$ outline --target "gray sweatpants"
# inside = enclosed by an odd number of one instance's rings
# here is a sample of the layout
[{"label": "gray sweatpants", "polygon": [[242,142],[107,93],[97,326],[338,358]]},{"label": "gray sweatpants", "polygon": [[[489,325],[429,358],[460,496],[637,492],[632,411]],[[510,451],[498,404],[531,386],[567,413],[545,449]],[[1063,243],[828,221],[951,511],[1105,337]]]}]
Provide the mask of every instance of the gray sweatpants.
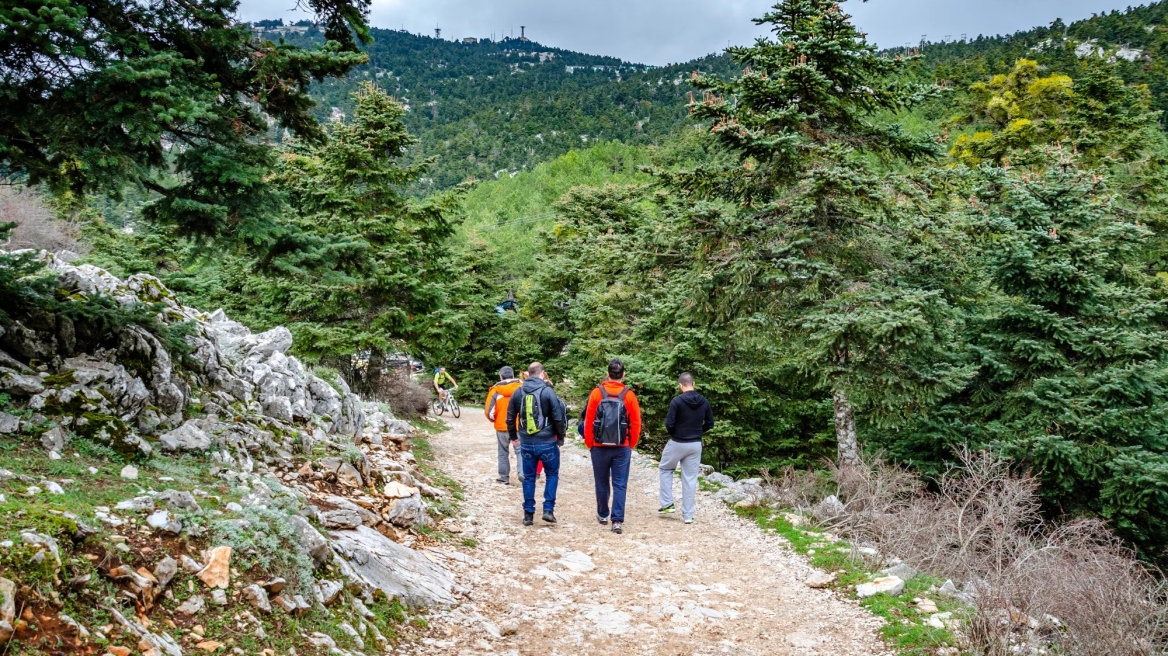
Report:
[{"label": "gray sweatpants", "polygon": [[678,442],[671,440],[665,446],[659,463],[660,499],[661,508],[674,504],[673,487],[673,472],[680,464],[682,484],[682,515],[686,520],[694,516],[696,487],[701,460],[702,442]]},{"label": "gray sweatpants", "polygon": [[[510,446],[509,433],[506,431],[496,431],[498,444],[498,472],[500,481],[510,481],[510,454],[511,450]],[[523,472],[519,450],[519,442],[514,442],[514,450],[516,465],[516,471],[519,481],[523,480]]]}]

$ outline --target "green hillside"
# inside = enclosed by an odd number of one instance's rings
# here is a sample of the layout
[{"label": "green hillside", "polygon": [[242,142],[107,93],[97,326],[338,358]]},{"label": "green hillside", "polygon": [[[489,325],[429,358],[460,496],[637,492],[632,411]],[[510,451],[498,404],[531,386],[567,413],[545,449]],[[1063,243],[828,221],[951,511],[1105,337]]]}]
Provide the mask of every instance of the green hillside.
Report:
[{"label": "green hillside", "polygon": [[[687,118],[688,76],[695,70],[728,75],[734,71],[727,57],[716,55],[660,69],[607,57],[572,52],[518,39],[469,44],[391,30],[372,29],[374,41],[366,48],[370,61],[345,78],[329,80],[314,87],[318,117],[327,121],[336,111],[351,113],[351,95],[362,81],[372,80],[408,107],[405,123],[421,144],[411,152],[416,161],[437,156],[437,163],[421,186],[422,192],[446,188],[470,178],[483,180],[527,169],[572,150],[600,141],[616,140],[629,145],[659,144]],[[302,34],[265,32],[265,36],[303,45],[320,39],[314,27]]]}]

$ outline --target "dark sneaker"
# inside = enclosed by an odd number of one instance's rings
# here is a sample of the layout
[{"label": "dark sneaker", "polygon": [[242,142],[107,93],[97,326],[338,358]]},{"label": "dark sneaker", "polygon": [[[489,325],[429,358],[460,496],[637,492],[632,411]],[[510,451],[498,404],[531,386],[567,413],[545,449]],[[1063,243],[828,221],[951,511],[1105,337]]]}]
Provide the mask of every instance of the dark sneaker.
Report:
[{"label": "dark sneaker", "polygon": [[497,478],[496,481],[497,482],[504,485],[509,485],[509,479]]},{"label": "dark sneaker", "polygon": [[542,517],[543,521],[550,523],[556,523],[556,519],[552,511],[544,511]]},{"label": "dark sneaker", "polygon": [[529,526],[533,525],[534,519],[534,512],[524,512],[524,518],[523,523],[525,526]]},{"label": "dark sneaker", "polygon": [[613,521],[611,531],[614,533],[619,534],[623,533],[623,523]]},{"label": "dark sneaker", "polygon": [[598,514],[597,519],[600,525],[607,525],[609,521],[608,517],[603,517]]},{"label": "dark sneaker", "polygon": [[660,515],[665,515],[673,513],[675,510],[674,504],[668,504],[670,505],[659,508],[658,513]]}]

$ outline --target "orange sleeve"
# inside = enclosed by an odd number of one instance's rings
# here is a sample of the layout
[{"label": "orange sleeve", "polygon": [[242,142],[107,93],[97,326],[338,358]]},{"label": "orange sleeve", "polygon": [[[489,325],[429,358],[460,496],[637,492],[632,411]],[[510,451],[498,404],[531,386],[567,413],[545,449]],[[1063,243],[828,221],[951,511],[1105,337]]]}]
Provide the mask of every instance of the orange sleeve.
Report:
[{"label": "orange sleeve", "polygon": [[630,389],[625,398],[625,403],[629,418],[629,447],[635,449],[639,439],[642,423],[641,411],[637,397]]},{"label": "orange sleeve", "polygon": [[491,418],[489,414],[490,407],[490,403],[491,399],[495,392],[495,387],[493,386],[488,390],[484,405],[484,416],[490,420]]},{"label": "orange sleeve", "polygon": [[584,439],[587,447],[590,449],[594,446],[594,439],[593,424],[601,396],[598,389],[593,389],[589,397],[588,402],[586,407],[584,431]]}]

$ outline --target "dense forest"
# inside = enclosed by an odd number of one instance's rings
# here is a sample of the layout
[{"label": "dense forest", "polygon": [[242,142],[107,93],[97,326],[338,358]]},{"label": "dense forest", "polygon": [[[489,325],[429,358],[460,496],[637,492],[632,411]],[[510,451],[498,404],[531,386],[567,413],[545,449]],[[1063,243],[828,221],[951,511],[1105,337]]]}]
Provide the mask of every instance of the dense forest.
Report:
[{"label": "dense forest", "polygon": [[[1163,561],[1168,535],[1168,309],[1164,210],[1168,45],[1164,3],[1006,36],[926,45],[919,51],[880,51],[828,0],[784,0],[764,17],[773,39],[677,66],[652,68],[511,39],[470,44],[365,27],[340,8],[303,32],[224,24],[205,26],[207,43],[229,43],[228,64],[267,53],[254,67],[223,64],[236,73],[226,93],[193,74],[159,90],[152,120],[126,124],[124,105],[96,105],[111,157],[78,142],[76,124],[42,121],[52,103],[20,104],[28,96],[84,98],[63,79],[56,90],[5,82],[9,127],[0,132],[0,151],[8,178],[52,192],[54,209],[80,224],[90,260],[119,274],[152,272],[198,307],[222,307],[256,329],[288,324],[298,356],[344,373],[360,391],[393,400],[379,373],[402,353],[450,368],[476,397],[502,365],[543,360],[564,396],[577,404],[615,355],[624,359],[648,417],[647,449],[662,445],[660,426],[678,371],[691,370],[720,415],[705,456],[708,463],[736,475],[849,461],[877,451],[929,476],[942,473],[961,447],[992,450],[1037,473],[1049,514],[1101,516],[1148,559]],[[25,283],[36,266],[23,256],[3,256],[0,279],[5,322],[57,302]],[[512,293],[518,312],[496,309]],[[114,76],[108,91],[132,97]],[[92,66],[118,68],[95,52]]]}]

